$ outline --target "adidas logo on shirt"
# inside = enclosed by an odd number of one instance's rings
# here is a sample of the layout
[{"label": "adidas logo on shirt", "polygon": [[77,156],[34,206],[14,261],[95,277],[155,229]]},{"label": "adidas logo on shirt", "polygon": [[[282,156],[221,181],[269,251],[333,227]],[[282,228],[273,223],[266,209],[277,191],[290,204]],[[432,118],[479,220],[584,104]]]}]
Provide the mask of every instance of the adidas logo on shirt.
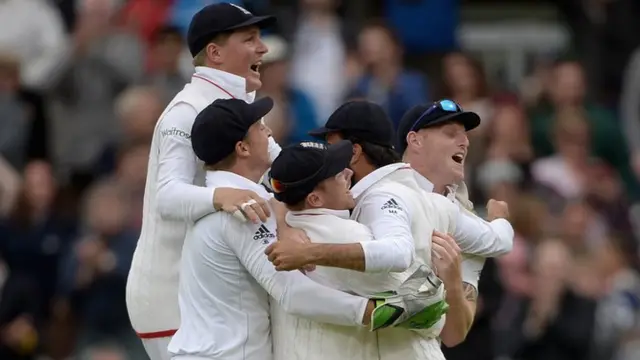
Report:
[{"label": "adidas logo on shirt", "polygon": [[396,210],[403,210],[402,208],[397,202],[394,198],[390,198],[381,208],[381,210],[387,210],[393,213],[395,213]]},{"label": "adidas logo on shirt", "polygon": [[253,240],[259,240],[264,244],[268,244],[270,241],[270,239],[274,239],[276,236],[263,224],[262,224],[255,233],[253,237]]}]

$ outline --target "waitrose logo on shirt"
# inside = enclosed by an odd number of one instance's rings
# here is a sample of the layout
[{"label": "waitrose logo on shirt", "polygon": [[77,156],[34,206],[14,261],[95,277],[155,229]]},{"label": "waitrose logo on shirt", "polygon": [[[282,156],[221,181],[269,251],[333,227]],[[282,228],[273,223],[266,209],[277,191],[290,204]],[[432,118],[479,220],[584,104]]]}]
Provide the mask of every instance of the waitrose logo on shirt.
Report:
[{"label": "waitrose logo on shirt", "polygon": [[188,139],[192,136],[188,133],[184,131],[174,127],[170,129],[161,130],[160,134],[164,137],[169,136],[177,136],[182,137]]}]

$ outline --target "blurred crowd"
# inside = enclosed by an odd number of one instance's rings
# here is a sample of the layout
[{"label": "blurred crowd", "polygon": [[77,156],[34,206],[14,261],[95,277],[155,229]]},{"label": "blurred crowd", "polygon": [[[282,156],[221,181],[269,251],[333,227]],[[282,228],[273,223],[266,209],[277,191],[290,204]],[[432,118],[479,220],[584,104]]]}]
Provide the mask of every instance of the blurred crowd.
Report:
[{"label": "blurred crowd", "polygon": [[[485,65],[458,45],[456,37],[461,3],[456,0],[373,0],[231,1],[259,14],[276,13],[280,25],[263,37],[270,50],[261,68],[263,86],[258,95],[275,98],[276,105],[266,120],[280,144],[304,140],[308,129],[323,125],[329,114],[347,99],[363,98],[382,104],[395,124],[411,106],[446,97],[481,115],[482,125],[470,133],[467,182],[478,213],[489,198],[509,201],[516,236],[513,253],[487,263],[481,277],[477,319],[466,343],[445,352],[447,359],[596,360],[640,359],[640,180],[640,47],[635,24],[640,8],[633,0],[554,0],[572,34],[572,47],[565,52],[536,58],[527,77],[514,87],[485,76]],[[183,40],[192,14],[212,0],[0,0],[0,287],[0,359],[34,359],[38,357],[119,360],[147,358],[129,324],[125,303],[125,281],[141,225],[141,210],[149,147],[154,125],[166,104],[190,79],[193,68]]]}]

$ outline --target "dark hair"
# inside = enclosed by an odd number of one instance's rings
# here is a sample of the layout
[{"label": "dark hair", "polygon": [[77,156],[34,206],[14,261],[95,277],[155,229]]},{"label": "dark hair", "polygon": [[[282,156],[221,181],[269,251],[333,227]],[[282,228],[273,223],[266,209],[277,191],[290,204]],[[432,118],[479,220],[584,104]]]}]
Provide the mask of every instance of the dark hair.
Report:
[{"label": "dark hair", "polygon": [[[445,58],[451,56],[457,56],[462,57],[473,71],[477,82],[477,96],[484,97],[488,96],[490,92],[489,86],[485,70],[482,64],[478,59],[467,53],[459,51],[455,51],[447,54]],[[441,76],[440,83],[440,93],[439,98],[453,98],[453,93],[451,87],[450,87],[446,78],[446,66],[443,61],[440,72]]]},{"label": "dark hair", "polygon": [[396,163],[401,162],[402,159],[400,154],[393,148],[365,141],[352,137],[347,138],[354,144],[359,144],[366,158],[371,164],[377,168],[380,168],[392,164]]}]

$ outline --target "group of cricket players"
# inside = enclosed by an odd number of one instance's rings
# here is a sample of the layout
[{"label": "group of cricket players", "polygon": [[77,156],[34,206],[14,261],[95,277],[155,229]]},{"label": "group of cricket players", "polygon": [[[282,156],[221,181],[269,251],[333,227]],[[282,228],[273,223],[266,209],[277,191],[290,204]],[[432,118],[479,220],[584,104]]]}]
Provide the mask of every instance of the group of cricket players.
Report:
[{"label": "group of cricket players", "polygon": [[169,104],[157,122],[152,142],[145,191],[142,229],[129,274],[126,297],[130,319],[151,360],[297,360],[444,359],[440,345],[454,346],[463,341],[471,326],[475,312],[480,272],[487,257],[499,256],[511,251],[514,233],[508,219],[508,206],[504,202],[489,200],[486,220],[475,215],[464,184],[464,165],[469,143],[466,132],[480,125],[479,116],[446,99],[414,107],[405,114],[396,130],[381,106],[364,100],[349,101],[335,110],[324,126],[309,133],[315,140],[280,148],[262,118],[275,106],[271,98],[254,99],[260,85],[261,58],[268,50],[260,38],[260,31],[276,23],[272,16],[256,16],[238,6],[221,2],[204,8],[191,19],[187,40],[196,70],[191,80]]}]

